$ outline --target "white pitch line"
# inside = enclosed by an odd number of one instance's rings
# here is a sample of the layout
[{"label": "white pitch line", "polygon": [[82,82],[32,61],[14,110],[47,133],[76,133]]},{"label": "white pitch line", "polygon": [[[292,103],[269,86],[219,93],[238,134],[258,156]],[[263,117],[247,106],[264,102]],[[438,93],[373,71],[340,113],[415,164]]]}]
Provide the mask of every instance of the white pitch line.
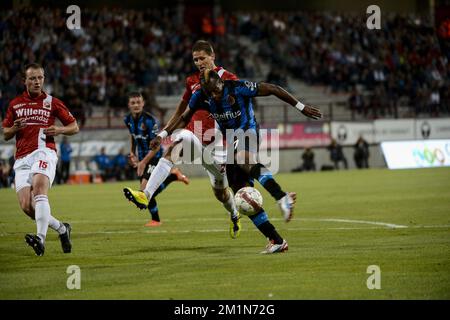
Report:
[{"label": "white pitch line", "polygon": [[377,225],[384,226],[388,228],[408,228],[408,226],[382,222],[367,221],[363,220],[342,219],[329,218],[325,219],[314,219],[304,218],[300,220],[309,221],[315,221],[334,222],[349,223],[364,224]]},{"label": "white pitch line", "polygon": [[[198,233],[225,233],[229,231],[226,229],[199,229],[197,230],[132,230],[110,231],[77,232],[75,233],[78,235],[90,235],[103,234],[107,235],[112,234],[112,235],[117,234],[175,234]],[[282,230],[293,231],[313,231],[336,230],[378,230],[387,229],[384,227],[326,227],[324,228],[287,228]],[[411,229],[432,228],[439,229],[446,228],[450,228],[450,225],[420,225],[416,226],[405,227]],[[23,234],[23,232],[15,232],[11,233],[1,232],[0,237],[3,237],[18,234]],[[247,230],[244,229],[244,231],[250,231],[257,232],[257,229],[252,228]]]},{"label": "white pitch line", "polygon": [[[348,223],[363,224],[376,225],[383,226],[389,228],[408,228],[408,226],[395,224],[391,223],[372,221],[358,220],[347,219],[333,218],[297,218],[292,221],[310,221],[327,222]],[[224,217],[225,218],[183,218],[167,219],[163,219],[164,221],[171,222],[194,221],[228,221],[228,219]],[[135,220],[125,219],[123,220],[103,220],[81,221],[72,221],[72,223],[108,223],[135,223],[139,221]],[[270,218],[271,221],[284,221],[284,218]]]}]

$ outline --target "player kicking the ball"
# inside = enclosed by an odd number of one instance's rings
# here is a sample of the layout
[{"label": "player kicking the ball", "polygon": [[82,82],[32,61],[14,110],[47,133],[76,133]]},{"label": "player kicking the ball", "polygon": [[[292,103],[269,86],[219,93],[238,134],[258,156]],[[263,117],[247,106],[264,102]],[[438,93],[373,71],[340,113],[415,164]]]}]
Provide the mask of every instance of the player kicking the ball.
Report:
[{"label": "player kicking the ball", "polygon": [[[71,239],[71,226],[67,223],[62,223],[52,216],[48,196],[48,191],[54,181],[57,162],[57,157],[54,137],[61,134],[66,135],[76,134],[79,130],[77,122],[62,101],[44,92],[43,87],[45,77],[43,68],[37,64],[30,64],[24,67],[24,81],[26,88],[25,92],[10,102],[3,124],[4,135],[5,141],[16,137],[16,149],[14,169],[15,173],[15,187],[21,209],[31,218],[36,221],[37,234],[27,234],[24,239],[39,257],[45,254],[45,243],[48,227],[58,232],[62,247],[64,253],[70,253],[72,248]],[[63,125],[62,127],[54,125],[57,117]]]},{"label": "player kicking the ball", "polygon": [[[286,222],[291,220],[296,197],[296,193],[287,193],[283,191],[270,172],[265,166],[258,162],[259,128],[254,115],[251,97],[274,95],[295,108],[309,118],[318,119],[322,116],[320,110],[314,107],[304,105],[281,87],[263,82],[259,83],[243,81],[222,80],[215,70],[205,70],[201,74],[201,85],[202,89],[194,93],[189,102],[189,107],[183,114],[178,122],[159,134],[155,140],[151,142],[151,146],[158,146],[163,138],[178,128],[182,127],[189,121],[196,110],[205,109],[209,111],[218,124],[227,141],[227,153],[232,152],[232,157],[237,166],[250,177],[257,180],[278,202]],[[262,208],[255,215],[249,216],[257,228],[269,239],[269,243],[264,253],[282,252],[288,249],[288,244],[278,233],[270,222],[265,212]],[[239,132],[244,134],[240,137]]]},{"label": "player kicking the ball", "polygon": [[[185,147],[192,146],[196,154],[203,154],[204,147],[213,144],[222,144],[221,139],[212,140],[214,134],[209,135],[205,133],[215,131],[215,121],[210,116],[208,110],[198,110],[187,124],[186,128],[182,130],[174,137],[174,141],[169,147],[164,155],[159,161],[153,171],[146,185],[142,184],[141,191],[128,188],[124,188],[124,194],[127,199],[131,201],[139,208],[145,208],[148,202],[156,193],[165,180],[169,176],[174,165],[173,159],[177,158],[179,149],[175,148],[181,144]],[[194,64],[200,70],[186,78],[186,87],[182,99],[178,105],[176,110],[167,124],[169,126],[177,122],[182,114],[186,109],[190,99],[193,94],[200,89],[200,73],[206,69],[214,69],[222,79],[229,80],[238,80],[237,76],[221,67],[215,66],[215,54],[212,45],[208,42],[203,40],[199,40],[192,46],[192,56]],[[221,202],[229,214],[230,218],[230,236],[235,239],[239,236],[241,228],[239,213],[234,202],[234,195],[232,191],[228,186],[227,175],[225,170],[226,152],[214,152],[206,155],[213,161],[203,161],[202,164],[207,171],[214,194],[217,200]]]}]

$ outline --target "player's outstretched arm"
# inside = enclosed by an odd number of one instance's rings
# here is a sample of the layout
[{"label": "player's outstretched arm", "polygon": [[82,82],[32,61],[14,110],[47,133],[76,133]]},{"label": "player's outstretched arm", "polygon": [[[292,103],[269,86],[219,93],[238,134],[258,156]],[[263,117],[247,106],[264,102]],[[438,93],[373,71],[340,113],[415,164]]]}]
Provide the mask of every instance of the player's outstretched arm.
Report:
[{"label": "player's outstretched arm", "polygon": [[136,146],[135,147],[135,142],[132,136],[130,134],[130,152],[128,156],[128,161],[130,165],[134,168],[136,168],[138,164],[138,160],[135,154]]},{"label": "player's outstretched arm", "polygon": [[4,127],[3,130],[4,137],[5,141],[7,141],[13,138],[18,131],[26,127],[27,126],[26,121],[26,119],[22,118],[20,119],[18,119],[14,120],[14,122],[13,126],[9,127]]},{"label": "player's outstretched arm", "polygon": [[274,95],[283,101],[289,104],[298,110],[303,114],[308,117],[314,119],[320,119],[322,116],[320,109],[307,105],[305,105],[300,102],[292,95],[283,88],[277,85],[261,82],[258,86],[258,91],[257,96],[265,96]]},{"label": "player's outstretched arm", "polygon": [[61,127],[53,125],[45,129],[44,132],[47,136],[56,136],[62,134],[68,136],[74,135],[75,134],[79,132],[79,128],[77,122],[78,121],[73,121],[73,122],[65,126]]},{"label": "player's outstretched arm", "polygon": [[181,100],[178,105],[175,111],[172,115],[164,128],[164,130],[168,128],[170,126],[174,125],[174,124],[182,115],[186,109],[188,105],[187,101]]}]

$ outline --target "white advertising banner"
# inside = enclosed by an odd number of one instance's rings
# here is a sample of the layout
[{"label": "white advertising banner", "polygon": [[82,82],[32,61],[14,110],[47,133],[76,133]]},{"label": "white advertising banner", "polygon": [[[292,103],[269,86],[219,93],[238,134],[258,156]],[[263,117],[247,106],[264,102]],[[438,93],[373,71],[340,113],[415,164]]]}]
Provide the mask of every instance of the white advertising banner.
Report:
[{"label": "white advertising banner", "polygon": [[403,119],[401,120],[378,120],[374,121],[375,133],[375,142],[391,141],[408,140],[415,140],[415,119]]},{"label": "white advertising banner", "polygon": [[9,159],[12,155],[13,157],[14,153],[15,145],[9,144],[5,144],[1,145],[0,143],[0,159]]},{"label": "white advertising banner", "polygon": [[450,139],[450,117],[443,119],[401,119],[375,120],[371,122],[331,122],[331,135],[340,145],[354,145],[360,135],[369,143],[380,143],[386,141],[393,141],[431,139]]},{"label": "white advertising banner", "polygon": [[127,148],[127,142],[121,141],[88,141],[81,144],[73,143],[71,144],[74,151],[73,151],[72,155],[75,156],[91,157],[100,154],[101,149],[105,147],[105,154],[110,156],[117,155],[121,148],[125,155],[129,153],[129,147]]},{"label": "white advertising banner", "polygon": [[416,127],[415,130],[416,138],[417,140],[422,139],[450,139],[450,118],[443,119],[417,119],[415,123]]},{"label": "white advertising banner", "polygon": [[373,122],[331,122],[331,135],[339,144],[344,145],[354,145],[361,135],[368,143],[375,143],[374,127]]},{"label": "white advertising banner", "polygon": [[385,142],[381,143],[382,151],[389,169],[425,168],[436,167],[450,166],[450,139],[443,139],[441,140],[426,140],[404,141]]}]

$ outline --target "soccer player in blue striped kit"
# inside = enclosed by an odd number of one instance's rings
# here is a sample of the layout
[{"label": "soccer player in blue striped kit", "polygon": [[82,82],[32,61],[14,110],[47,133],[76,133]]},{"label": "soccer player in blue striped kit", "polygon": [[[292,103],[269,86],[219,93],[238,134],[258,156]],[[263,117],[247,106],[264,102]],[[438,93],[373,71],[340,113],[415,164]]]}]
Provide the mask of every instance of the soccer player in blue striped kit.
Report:
[{"label": "soccer player in blue striped kit", "polygon": [[[288,193],[283,191],[270,172],[265,166],[258,162],[259,132],[259,126],[254,115],[252,101],[252,97],[273,95],[292,106],[306,116],[313,119],[320,119],[322,115],[319,109],[303,104],[281,87],[267,83],[258,83],[247,81],[222,80],[214,70],[205,70],[201,75],[201,85],[202,89],[194,93],[190,100],[188,109],[184,112],[179,121],[160,133],[151,143],[152,148],[158,146],[163,138],[175,130],[184,126],[189,120],[194,112],[200,108],[208,110],[219,125],[221,131],[226,137],[228,155],[233,151],[231,155],[234,163],[250,177],[257,180],[277,201],[283,213],[284,219],[287,223],[291,220],[296,197],[295,193]],[[287,241],[280,236],[273,225],[271,224],[265,211],[262,209],[250,217],[255,226],[269,239],[269,243],[263,253],[273,253],[286,251],[288,247]],[[244,134],[241,139],[238,131]]]},{"label": "soccer player in blue striped kit", "polygon": [[[131,149],[129,157],[130,164],[137,170],[137,174],[140,180],[141,188],[145,187],[150,176],[154,168],[163,154],[163,149],[159,146],[152,149],[149,145],[150,141],[155,138],[159,128],[157,120],[149,113],[143,110],[145,103],[141,92],[131,92],[128,97],[128,106],[130,113],[123,119],[131,135]],[[189,179],[177,168],[173,168],[170,175],[166,179],[159,187],[148,203],[147,207],[151,216],[151,220],[144,226],[151,227],[155,227],[161,225],[157,203],[155,197],[169,185],[172,181],[181,181],[188,185]]]}]

